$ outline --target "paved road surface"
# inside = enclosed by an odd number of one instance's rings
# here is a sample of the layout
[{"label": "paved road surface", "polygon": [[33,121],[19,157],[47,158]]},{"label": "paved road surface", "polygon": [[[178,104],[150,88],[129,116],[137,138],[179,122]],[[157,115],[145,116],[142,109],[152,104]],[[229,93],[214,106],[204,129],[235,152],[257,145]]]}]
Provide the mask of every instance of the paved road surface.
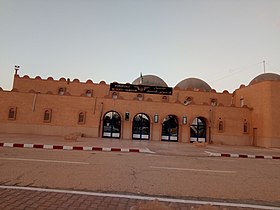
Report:
[{"label": "paved road surface", "polygon": [[44,150],[11,148],[0,148],[0,185],[11,185],[41,187],[64,189],[74,189],[91,191],[124,193],[129,194],[146,195],[169,196],[178,198],[193,199],[199,198],[202,200],[224,200],[245,203],[280,206],[280,184],[279,180],[280,168],[280,160],[239,159],[196,157],[169,155],[145,154],[105,152],[67,151]]}]

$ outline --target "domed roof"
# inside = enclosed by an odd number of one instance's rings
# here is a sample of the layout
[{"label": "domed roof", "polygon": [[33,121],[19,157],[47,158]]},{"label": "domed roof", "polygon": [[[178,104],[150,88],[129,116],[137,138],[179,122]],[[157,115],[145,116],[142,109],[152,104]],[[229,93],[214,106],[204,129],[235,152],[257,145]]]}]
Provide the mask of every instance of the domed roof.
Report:
[{"label": "domed roof", "polygon": [[[143,85],[154,86],[168,87],[166,83],[162,79],[157,76],[153,75],[144,75],[142,76],[143,80],[142,83]],[[140,83],[140,77],[139,77],[133,81],[132,84],[137,85],[141,84]]]},{"label": "domed roof", "polygon": [[261,74],[254,78],[249,84],[250,85],[258,83],[264,81],[278,81],[276,80],[280,81],[280,75],[273,73],[265,73]]},{"label": "domed roof", "polygon": [[211,91],[211,87],[204,81],[200,79],[196,78],[188,78],[186,79],[185,79],[178,83],[175,87],[175,88],[179,88],[185,90],[189,88],[193,89],[197,89],[202,90],[207,92]]}]

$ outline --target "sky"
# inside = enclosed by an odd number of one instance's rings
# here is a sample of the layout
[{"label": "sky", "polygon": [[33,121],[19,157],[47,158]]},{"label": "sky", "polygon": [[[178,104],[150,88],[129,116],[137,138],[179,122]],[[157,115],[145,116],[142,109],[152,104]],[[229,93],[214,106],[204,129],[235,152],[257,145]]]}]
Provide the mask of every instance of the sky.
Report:
[{"label": "sky", "polygon": [[226,90],[232,92],[242,84],[248,85],[253,78],[264,72],[264,63],[265,59],[265,72],[280,74],[280,0],[47,0],[0,0],[0,87],[6,90],[11,90],[15,65],[20,65],[19,76],[28,75],[32,77],[40,76],[45,79],[50,76],[56,79],[63,77],[73,79],[78,78],[82,83],[91,78],[96,84],[103,80],[107,83],[115,82],[124,83],[132,83],[140,74],[147,75],[156,75],[163,79],[171,88],[184,79],[193,77],[202,79],[219,92]]}]

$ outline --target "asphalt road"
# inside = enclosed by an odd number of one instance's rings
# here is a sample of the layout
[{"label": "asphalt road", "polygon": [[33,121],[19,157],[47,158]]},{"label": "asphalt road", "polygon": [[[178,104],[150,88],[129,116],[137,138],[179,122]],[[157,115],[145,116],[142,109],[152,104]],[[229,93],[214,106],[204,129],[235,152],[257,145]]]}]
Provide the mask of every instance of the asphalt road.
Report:
[{"label": "asphalt road", "polygon": [[45,150],[10,148],[0,148],[0,185],[10,185],[40,187],[45,188],[68,189],[82,190],[102,192],[109,192],[145,195],[168,196],[178,198],[185,198],[221,200],[262,204],[272,204],[280,207],[280,160],[250,159],[239,159],[204,157],[189,157],[185,156],[130,153],[104,152],[68,151]]}]

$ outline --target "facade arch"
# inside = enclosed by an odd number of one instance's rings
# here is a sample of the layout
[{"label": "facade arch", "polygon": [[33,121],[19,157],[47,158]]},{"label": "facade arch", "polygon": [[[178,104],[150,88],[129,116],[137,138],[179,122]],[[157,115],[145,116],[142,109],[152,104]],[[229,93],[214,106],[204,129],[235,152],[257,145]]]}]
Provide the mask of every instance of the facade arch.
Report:
[{"label": "facade arch", "polygon": [[[207,125],[208,123],[206,118],[199,116],[193,119],[190,124],[190,141],[191,143],[196,142],[206,142],[207,140]],[[210,132],[209,130],[208,132]]]},{"label": "facade arch", "polygon": [[177,116],[173,115],[167,115],[164,119],[162,124],[162,128],[161,139],[163,141],[172,141],[177,142],[178,140],[178,133],[179,127],[178,120]]},{"label": "facade arch", "polygon": [[132,130],[132,138],[136,140],[149,140],[150,138],[150,118],[147,114],[143,113],[139,113],[135,115],[133,119]]},{"label": "facade arch", "polygon": [[121,134],[121,116],[118,112],[114,111],[109,111],[104,114],[103,119],[102,137],[107,138],[120,138]]}]

